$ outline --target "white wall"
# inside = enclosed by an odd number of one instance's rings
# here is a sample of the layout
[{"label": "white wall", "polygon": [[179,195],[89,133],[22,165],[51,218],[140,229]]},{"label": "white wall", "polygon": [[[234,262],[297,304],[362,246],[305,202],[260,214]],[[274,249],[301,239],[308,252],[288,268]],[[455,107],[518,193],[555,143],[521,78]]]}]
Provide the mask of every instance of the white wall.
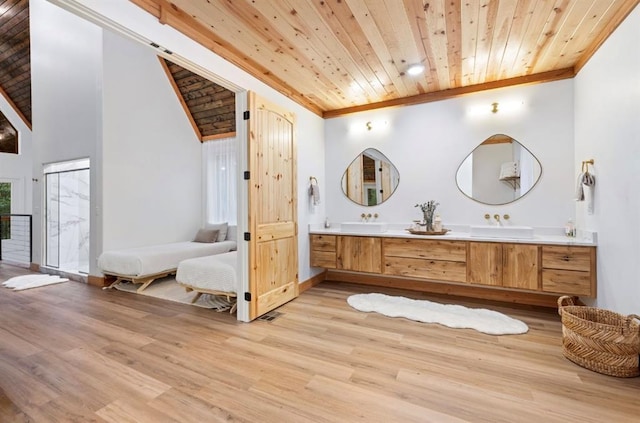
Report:
[{"label": "white wall", "polygon": [[190,240],[194,237],[202,222],[202,204],[201,145],[154,51],[110,31],[104,31],[104,39],[102,179],[103,199],[102,215],[104,251],[108,250]]},{"label": "white wall", "polygon": [[4,97],[0,95],[0,110],[18,132],[19,144],[19,154],[0,153],[0,181],[12,183],[12,189],[16,190],[15,195],[15,200],[12,199],[12,212],[18,214],[32,214],[32,162],[33,158],[32,135],[31,131],[9,104]]},{"label": "white wall", "polygon": [[598,291],[597,306],[623,313],[640,313],[640,262],[639,258],[640,244],[640,69],[640,8],[636,8],[602,46],[575,78],[575,114],[576,146],[573,167],[574,175],[580,171],[581,160],[595,159],[595,166],[590,168],[596,177],[594,214],[588,216],[585,203],[577,203],[577,228],[589,228],[598,232]]},{"label": "white wall", "polygon": [[[42,175],[43,164],[88,157],[91,161],[91,257],[95,257],[96,247],[100,243],[97,236],[101,219],[97,217],[100,195],[96,168],[94,164],[102,162],[100,156],[102,103],[101,98],[102,76],[102,32],[100,28],[60,9],[44,0],[30,0],[32,99],[33,125],[33,175],[40,181],[33,185],[33,262],[42,264],[42,232],[44,179]],[[95,272],[95,260],[91,259],[91,273]]]},{"label": "white wall", "polygon": [[[543,84],[510,87],[432,103],[370,111],[326,120],[326,141],[327,213],[336,221],[353,221],[363,212],[378,212],[381,220],[392,222],[409,222],[422,216],[415,204],[435,200],[440,203],[438,210],[445,224],[484,224],[484,213],[509,213],[513,225],[551,226],[560,227],[574,214],[575,177],[572,164],[574,155],[573,134],[573,84],[570,79]],[[475,147],[494,134],[507,134],[526,146],[542,163],[542,175],[539,183],[523,198],[509,205],[497,206],[484,205],[469,199],[457,188],[455,180],[457,168]],[[343,193],[340,186],[340,178],[351,161],[363,150],[370,147],[378,149],[394,163],[400,174],[400,184],[394,195],[380,206],[366,208],[352,203]],[[498,114],[490,113],[491,103],[498,101],[501,105]],[[367,131],[365,125],[370,120],[373,124],[372,131]]]}]

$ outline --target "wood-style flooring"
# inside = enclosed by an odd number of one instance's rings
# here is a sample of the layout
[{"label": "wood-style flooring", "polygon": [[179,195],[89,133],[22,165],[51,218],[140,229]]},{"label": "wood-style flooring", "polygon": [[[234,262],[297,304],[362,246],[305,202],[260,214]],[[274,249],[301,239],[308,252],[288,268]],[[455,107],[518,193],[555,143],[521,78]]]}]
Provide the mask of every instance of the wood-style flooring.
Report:
[{"label": "wood-style flooring", "polygon": [[[16,293],[0,287],[0,422],[349,422],[640,422],[640,378],[623,379],[597,374],[569,362],[561,355],[561,323],[556,312],[529,308],[510,308],[487,302],[473,302],[379,288],[325,282],[301,294],[299,298],[281,307],[276,320],[238,323],[232,315],[114,290],[105,290],[73,281]],[[345,301],[349,295],[361,292],[384,292],[492,308],[527,322],[531,330],[525,335],[495,336],[355,311]],[[0,264],[0,281],[28,271]]]}]

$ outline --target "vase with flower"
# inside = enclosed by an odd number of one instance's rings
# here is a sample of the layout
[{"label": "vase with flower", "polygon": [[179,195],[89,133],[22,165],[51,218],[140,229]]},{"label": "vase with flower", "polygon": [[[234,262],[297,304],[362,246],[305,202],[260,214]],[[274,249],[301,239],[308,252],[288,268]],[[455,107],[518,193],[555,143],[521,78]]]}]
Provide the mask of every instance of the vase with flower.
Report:
[{"label": "vase with flower", "polygon": [[435,210],[439,204],[435,200],[431,200],[427,202],[420,204],[416,204],[415,207],[419,207],[422,211],[423,215],[423,223],[426,227],[426,232],[433,232],[434,230],[433,223]]}]

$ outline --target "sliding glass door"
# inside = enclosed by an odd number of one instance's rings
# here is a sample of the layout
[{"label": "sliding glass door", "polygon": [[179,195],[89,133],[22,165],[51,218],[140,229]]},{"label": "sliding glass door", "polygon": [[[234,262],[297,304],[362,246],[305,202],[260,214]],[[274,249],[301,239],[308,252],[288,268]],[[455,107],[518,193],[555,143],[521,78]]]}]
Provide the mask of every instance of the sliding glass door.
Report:
[{"label": "sliding glass door", "polygon": [[70,162],[57,163],[45,166],[45,207],[46,211],[45,262],[46,266],[75,273],[89,273],[90,209],[90,179],[89,158]]}]

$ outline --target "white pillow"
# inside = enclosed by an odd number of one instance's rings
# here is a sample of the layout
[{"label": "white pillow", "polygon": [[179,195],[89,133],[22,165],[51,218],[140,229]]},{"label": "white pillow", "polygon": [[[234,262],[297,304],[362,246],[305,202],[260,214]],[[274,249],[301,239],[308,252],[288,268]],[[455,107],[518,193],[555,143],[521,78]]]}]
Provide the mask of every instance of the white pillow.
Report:
[{"label": "white pillow", "polygon": [[219,230],[218,235],[217,242],[220,242],[226,240],[228,228],[228,222],[221,222],[223,223],[207,224],[204,226],[208,229]]}]

